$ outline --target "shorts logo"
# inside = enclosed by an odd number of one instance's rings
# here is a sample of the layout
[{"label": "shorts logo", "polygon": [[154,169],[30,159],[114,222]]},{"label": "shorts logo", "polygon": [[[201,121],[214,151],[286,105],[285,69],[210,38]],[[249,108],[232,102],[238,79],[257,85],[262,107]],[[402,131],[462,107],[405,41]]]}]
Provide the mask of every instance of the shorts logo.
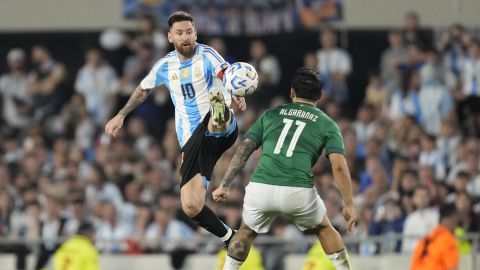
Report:
[{"label": "shorts logo", "polygon": [[183,70],[182,68],[182,73],[181,71],[183,79],[188,79],[189,75],[190,77],[190,72],[188,68],[184,68]]}]

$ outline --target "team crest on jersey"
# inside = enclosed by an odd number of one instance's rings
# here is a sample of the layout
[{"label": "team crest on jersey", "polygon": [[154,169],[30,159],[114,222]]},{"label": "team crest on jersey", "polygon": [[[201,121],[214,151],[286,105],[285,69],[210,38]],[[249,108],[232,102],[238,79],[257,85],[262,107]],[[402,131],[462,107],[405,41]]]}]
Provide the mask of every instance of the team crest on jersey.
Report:
[{"label": "team crest on jersey", "polygon": [[188,79],[189,75],[190,77],[190,72],[188,68],[184,68],[183,70],[182,68],[182,73],[181,71],[183,79]]},{"label": "team crest on jersey", "polygon": [[200,78],[202,74],[200,67],[196,66],[198,67],[195,67],[194,72],[194,77],[196,78]]},{"label": "team crest on jersey", "polygon": [[171,77],[171,80],[174,81],[179,79],[177,74],[173,74]]}]

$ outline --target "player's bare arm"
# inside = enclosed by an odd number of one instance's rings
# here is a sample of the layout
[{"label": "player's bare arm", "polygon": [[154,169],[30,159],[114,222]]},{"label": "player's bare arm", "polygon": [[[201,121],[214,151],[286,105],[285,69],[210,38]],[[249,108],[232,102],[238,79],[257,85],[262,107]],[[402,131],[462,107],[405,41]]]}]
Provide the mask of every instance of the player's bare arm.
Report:
[{"label": "player's bare arm", "polygon": [[347,232],[350,233],[352,232],[355,225],[356,219],[356,214],[353,202],[352,186],[351,181],[349,170],[344,155],[335,153],[331,153],[329,157],[331,163],[333,175],[338,188],[342,195],[344,202],[344,206],[343,213],[346,224]]},{"label": "player's bare arm", "polygon": [[116,137],[123,124],[124,118],[140,104],[145,100],[152,91],[152,89],[142,89],[139,84],[134,91],[127,102],[125,106],[121,109],[117,115],[108,122],[105,128],[105,133],[114,137]]},{"label": "player's bare arm", "polygon": [[132,94],[124,107],[120,110],[118,114],[123,115],[124,117],[130,113],[132,111],[139,105],[146,100],[146,99],[152,91],[152,89],[143,89],[139,86],[137,86],[137,87]]},{"label": "player's bare arm", "polygon": [[245,165],[247,161],[251,155],[259,146],[253,141],[247,138],[245,138],[237,149],[235,154],[231,161],[224,177],[222,181],[220,186],[216,190],[212,192],[213,199],[216,201],[225,201],[228,196],[229,192],[229,188],[235,176]]}]

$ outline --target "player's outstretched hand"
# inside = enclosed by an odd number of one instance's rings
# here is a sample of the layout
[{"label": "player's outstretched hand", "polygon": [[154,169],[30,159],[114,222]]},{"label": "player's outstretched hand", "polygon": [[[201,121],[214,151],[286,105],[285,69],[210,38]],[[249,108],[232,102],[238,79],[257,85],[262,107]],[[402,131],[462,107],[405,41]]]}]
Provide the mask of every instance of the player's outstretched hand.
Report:
[{"label": "player's outstretched hand", "polygon": [[217,202],[222,202],[226,201],[226,200],[228,196],[230,191],[228,187],[223,187],[221,186],[212,192],[213,199]]},{"label": "player's outstretched hand", "polygon": [[114,137],[116,137],[117,136],[119,131],[123,125],[124,117],[123,115],[119,114],[116,115],[116,116],[109,121],[106,125],[105,129],[105,133]]},{"label": "player's outstretched hand", "polygon": [[353,205],[351,206],[345,206],[343,209],[343,215],[346,222],[346,224],[347,234],[351,234],[353,231],[355,226],[356,220],[356,214],[354,206]]},{"label": "player's outstretched hand", "polygon": [[246,103],[245,98],[240,96],[235,95],[231,95],[233,96],[233,99],[236,103],[240,109],[241,111],[245,111],[247,107]]}]

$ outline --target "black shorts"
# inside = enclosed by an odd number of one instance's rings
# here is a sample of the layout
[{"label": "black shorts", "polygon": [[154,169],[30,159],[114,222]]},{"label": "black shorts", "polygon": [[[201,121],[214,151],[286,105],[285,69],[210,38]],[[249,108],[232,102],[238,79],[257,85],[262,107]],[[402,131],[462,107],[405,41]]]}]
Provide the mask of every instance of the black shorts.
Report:
[{"label": "black shorts", "polygon": [[182,149],[183,160],[180,169],[181,179],[180,188],[187,183],[198,173],[207,181],[209,181],[216,163],[223,153],[229,149],[236,141],[238,134],[238,129],[235,117],[232,122],[226,135],[219,136],[215,136],[212,134],[208,134],[208,122],[210,118],[210,113],[208,113],[200,125],[196,128],[194,132]]}]

